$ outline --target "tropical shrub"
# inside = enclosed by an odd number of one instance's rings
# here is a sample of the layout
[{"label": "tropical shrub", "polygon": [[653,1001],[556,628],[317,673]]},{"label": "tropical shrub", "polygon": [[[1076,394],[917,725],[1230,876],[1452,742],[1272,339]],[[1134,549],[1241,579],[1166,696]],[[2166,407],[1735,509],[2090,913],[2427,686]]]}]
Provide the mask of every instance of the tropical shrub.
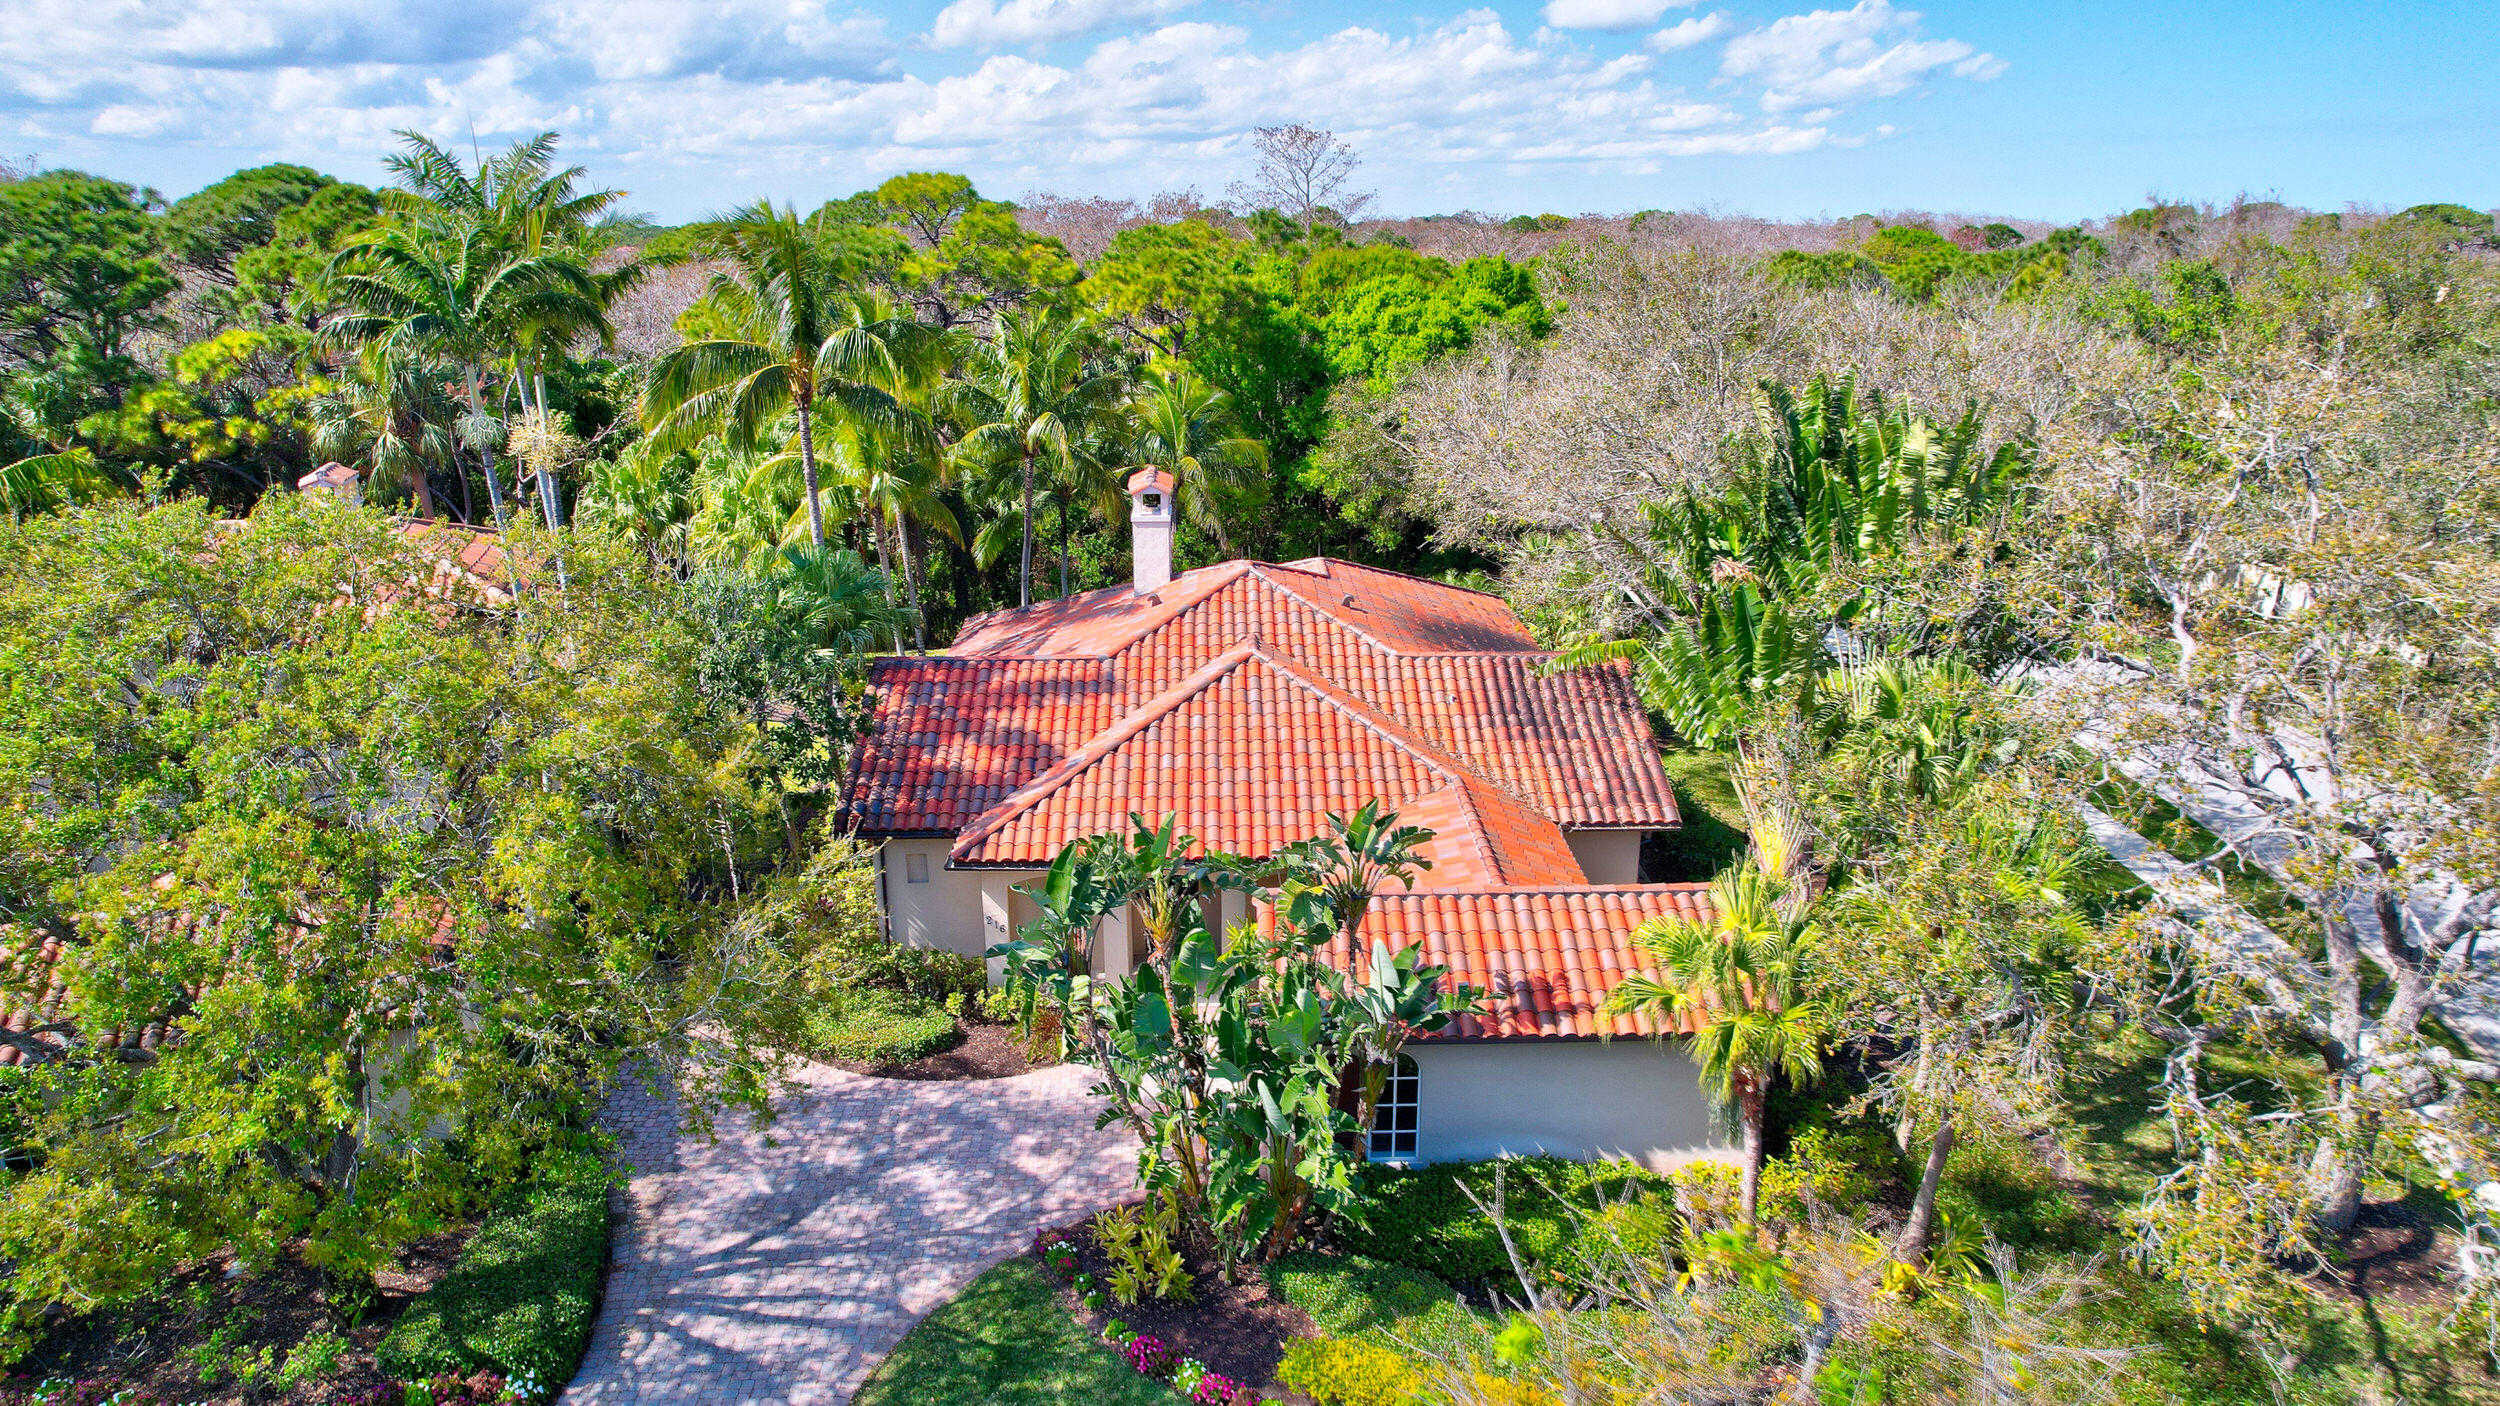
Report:
[{"label": "tropical shrub", "polygon": [[1424,1383],[1404,1353],[1363,1340],[1333,1337],[1294,1340],[1286,1344],[1277,1375],[1280,1383],[1306,1395],[1322,1406],[1420,1406]]},{"label": "tropical shrub", "polygon": [[1524,1259],[1549,1269],[1581,1262],[1580,1243],[1602,1205],[1645,1192],[1664,1192],[1666,1179],[1628,1162],[1584,1163],[1547,1156],[1407,1168],[1370,1167],[1363,1174],[1364,1224],[1339,1224],[1332,1236],[1348,1252],[1465,1283],[1510,1282],[1513,1269],[1493,1221],[1467,1196],[1470,1189],[1487,1204],[1493,1203],[1497,1172],[1511,1236]]},{"label": "tropical shrub", "polygon": [[[1196,856],[1200,845],[1167,818],[1158,828],[1133,815],[1133,835],[1098,835],[1065,847],[1041,881],[1025,889],[1042,914],[1012,942],[995,948],[1026,1011],[1054,1016],[1099,1075],[1092,1091],[1109,1101],[1103,1122],[1124,1124],[1139,1139],[1139,1182],[1152,1193],[1173,1196],[1183,1219],[1227,1268],[1275,1259],[1318,1220],[1360,1218],[1353,1145],[1380,1088],[1370,1069],[1393,1060],[1402,1041],[1446,1026],[1472,995],[1441,990],[1447,969],[1422,965],[1414,946],[1393,954],[1376,941],[1359,982],[1320,958],[1322,944],[1356,927],[1374,891],[1427,865],[1420,848],[1430,835],[1368,805],[1350,817],[1331,815],[1329,832],[1251,868],[1234,859]],[[1278,879],[1273,921],[1251,941],[1210,933],[1198,916],[1208,892]],[[1145,963],[1126,981],[1097,983],[1091,975],[1091,939],[1105,916],[1135,910]]]},{"label": "tropical shrub", "polygon": [[877,988],[824,991],[801,1017],[800,1051],[816,1058],[878,1065],[907,1063],[952,1047],[961,1039],[956,1019],[941,1005],[921,996]]},{"label": "tropical shrub", "polygon": [[413,1299],[377,1346],[377,1362],[392,1375],[411,1380],[490,1369],[548,1384],[569,1381],[587,1347],[607,1250],[607,1171],[597,1155],[583,1149],[556,1149],[545,1154],[534,1173],[482,1225],[443,1279]]},{"label": "tropical shrub", "polygon": [[1179,1219],[1172,1196],[1151,1198],[1143,1207],[1118,1207],[1102,1213],[1094,1222],[1095,1241],[1111,1265],[1108,1286],[1111,1296],[1122,1305],[1132,1305],[1142,1298],[1188,1301],[1193,1281],[1173,1240],[1179,1229]]}]

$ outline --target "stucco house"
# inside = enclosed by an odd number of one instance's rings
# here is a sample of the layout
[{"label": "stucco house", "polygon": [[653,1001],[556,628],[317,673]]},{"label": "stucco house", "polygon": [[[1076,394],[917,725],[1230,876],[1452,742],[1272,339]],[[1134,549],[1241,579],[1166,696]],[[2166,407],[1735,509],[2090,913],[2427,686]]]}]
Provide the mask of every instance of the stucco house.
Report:
[{"label": "stucco house", "polygon": [[[1723,1148],[1695,1070],[1653,1022],[1603,1013],[1604,997],[1639,961],[1628,935],[1654,916],[1705,913],[1703,885],[1641,883],[1641,837],[1680,823],[1648,720],[1622,668],[1555,671],[1514,613],[1494,596],[1327,558],[1275,564],[1239,560],[1171,575],[1172,479],[1150,468],[1129,479],[1134,583],[974,618],[944,653],[879,659],[871,668],[873,718],[841,797],[848,820],[879,847],[881,901],[896,940],[978,956],[1032,920],[1032,904],[1017,891],[1072,840],[1169,815],[1211,847],[1255,858],[1318,832],[1325,816],[1375,800],[1436,833],[1415,890],[1385,889],[1339,962],[1356,962],[1374,937],[1414,945],[1486,995],[1482,1012],[1415,1046],[1372,1135],[1375,1156],[1420,1162],[1528,1152],[1630,1156],[1662,1167]],[[1116,973],[1134,966],[1128,921],[1112,918],[1094,943],[1097,970]],[[1207,916],[1215,924],[1259,921],[1260,903],[1226,895]]]}]

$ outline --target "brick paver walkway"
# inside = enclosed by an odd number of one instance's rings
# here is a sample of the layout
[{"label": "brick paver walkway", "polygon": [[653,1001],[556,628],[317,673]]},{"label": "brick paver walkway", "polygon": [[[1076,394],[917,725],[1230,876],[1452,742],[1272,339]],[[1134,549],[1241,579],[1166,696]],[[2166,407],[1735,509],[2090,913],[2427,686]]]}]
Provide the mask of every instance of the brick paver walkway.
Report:
[{"label": "brick paver walkway", "polygon": [[1133,1184],[1133,1143],[1094,1128],[1088,1072],[1069,1065],[996,1081],[928,1083],[875,1079],[810,1064],[769,1130],[724,1118],[717,1142],[678,1135],[674,1102],[637,1085],[620,1090],[606,1114],[633,1169],[599,1320],[584,1365],[563,1399],[570,1406],[644,1406],[648,1403],[843,1403],[911,1325],[1044,1227],[1111,1205]]}]

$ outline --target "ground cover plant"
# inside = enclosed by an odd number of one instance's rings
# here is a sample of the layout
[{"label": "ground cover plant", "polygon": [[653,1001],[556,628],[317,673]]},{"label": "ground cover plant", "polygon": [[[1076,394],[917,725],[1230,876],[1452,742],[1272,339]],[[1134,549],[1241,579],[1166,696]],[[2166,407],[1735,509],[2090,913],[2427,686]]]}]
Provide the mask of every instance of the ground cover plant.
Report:
[{"label": "ground cover plant", "polygon": [[919,1406],[923,1403],[997,1402],[1002,1406],[1047,1406],[1066,1401],[1102,1402],[1109,1406],[1168,1406],[1176,1398],[1167,1386],[1143,1377],[1078,1324],[1059,1301],[1058,1286],[1042,1265],[1030,1257],[1014,1257],[986,1273],[914,1328],[878,1367],[855,1399],[863,1406]]},{"label": "ground cover plant", "polygon": [[381,1365],[402,1380],[414,1381],[491,1369],[511,1383],[516,1394],[536,1400],[570,1379],[587,1347],[607,1256],[609,1172],[598,1155],[587,1148],[549,1151],[485,1220],[446,1275],[412,1302],[384,1337],[376,1354]]}]

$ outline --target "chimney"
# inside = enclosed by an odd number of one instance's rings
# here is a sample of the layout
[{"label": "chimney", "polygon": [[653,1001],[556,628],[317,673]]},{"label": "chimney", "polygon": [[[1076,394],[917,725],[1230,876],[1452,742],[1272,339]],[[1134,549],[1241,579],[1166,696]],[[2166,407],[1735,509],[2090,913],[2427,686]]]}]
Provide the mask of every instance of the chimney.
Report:
[{"label": "chimney", "polygon": [[1159,590],[1171,581],[1172,538],[1174,529],[1173,478],[1168,472],[1149,466],[1129,476],[1126,487],[1132,506],[1131,515],[1134,592],[1142,596]]},{"label": "chimney", "polygon": [[361,505],[361,478],[354,470],[334,461],[324,464],[297,480],[298,491],[310,495],[336,495],[350,506]]}]

